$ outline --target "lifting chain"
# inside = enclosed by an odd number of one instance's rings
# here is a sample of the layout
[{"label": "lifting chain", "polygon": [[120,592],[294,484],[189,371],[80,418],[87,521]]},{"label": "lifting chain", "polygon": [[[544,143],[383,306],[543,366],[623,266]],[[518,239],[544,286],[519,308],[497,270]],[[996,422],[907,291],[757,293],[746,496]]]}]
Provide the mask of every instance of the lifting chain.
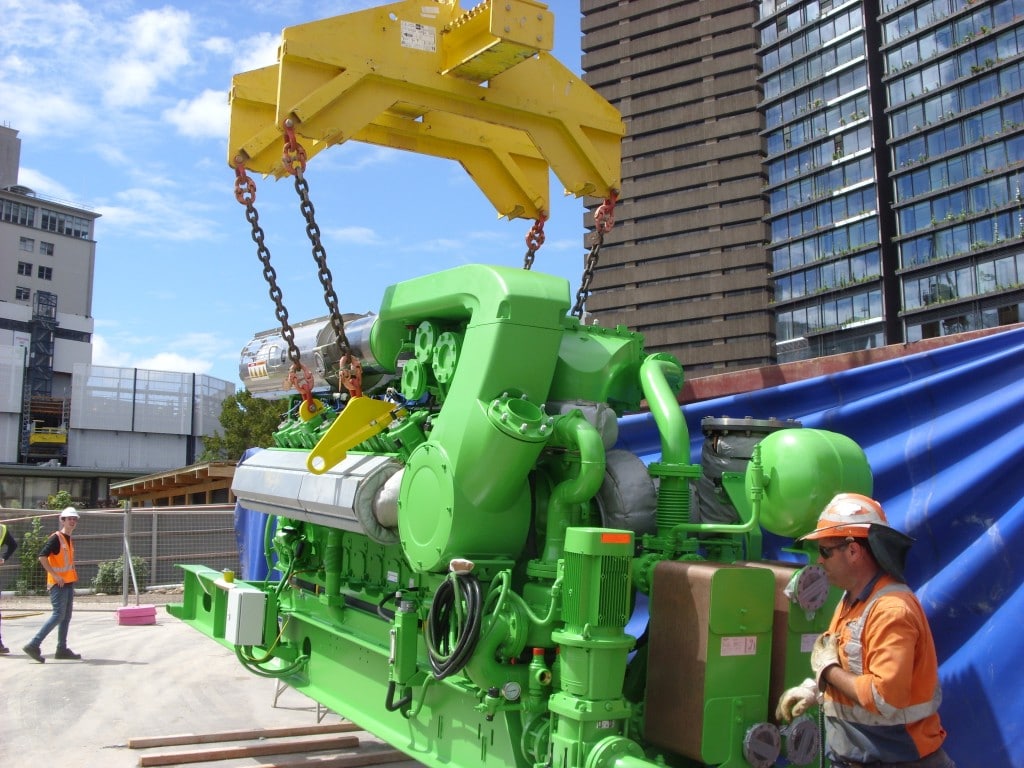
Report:
[{"label": "lifting chain", "polygon": [[611,230],[614,225],[614,210],[618,194],[614,189],[594,213],[595,237],[587,258],[572,314],[582,321],[586,301],[590,293],[590,287],[598,262],[600,249],[603,244],[605,234]]},{"label": "lifting chain", "polygon": [[302,396],[307,405],[313,402],[312,392],[313,380],[312,372],[301,361],[301,354],[295,342],[294,331],[289,322],[289,314],[283,302],[283,294],[277,283],[275,270],[270,262],[270,252],[265,243],[265,234],[259,223],[259,217],[255,205],[256,189],[255,182],[246,173],[243,160],[240,156],[236,161],[235,196],[239,203],[245,206],[247,219],[251,227],[251,236],[257,247],[257,255],[263,267],[263,275],[269,286],[269,294],[275,306],[275,314],[281,324],[282,336],[288,347],[288,352],[292,365],[288,380]]},{"label": "lifting chain", "polygon": [[321,233],[315,218],[315,210],[309,195],[309,186],[304,177],[306,162],[306,152],[296,139],[293,120],[287,118],[283,124],[285,139],[284,149],[282,158],[285,170],[294,177],[294,186],[300,201],[300,210],[306,222],[306,232],[312,246],[312,253],[318,267],[318,277],[323,287],[325,302],[329,311],[330,322],[341,354],[339,361],[339,380],[352,397],[362,396],[362,368],[358,358],[353,353],[345,331],[331,272],[327,265],[327,255],[321,239]]},{"label": "lifting chain", "polygon": [[548,216],[541,212],[526,236],[527,252],[524,258],[524,270],[531,270],[537,252],[545,241],[545,235],[543,229]]}]

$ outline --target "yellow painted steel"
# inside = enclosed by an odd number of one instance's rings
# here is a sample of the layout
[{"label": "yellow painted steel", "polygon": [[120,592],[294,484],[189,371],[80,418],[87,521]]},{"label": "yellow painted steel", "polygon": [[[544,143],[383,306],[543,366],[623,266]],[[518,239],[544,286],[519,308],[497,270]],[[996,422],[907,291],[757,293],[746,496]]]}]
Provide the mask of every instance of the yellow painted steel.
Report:
[{"label": "yellow painted steel", "polygon": [[348,450],[383,431],[398,416],[404,416],[404,410],[390,402],[361,396],[352,398],[311,451],[307,459],[307,467],[313,474],[322,474],[343,460]]},{"label": "yellow painted steel", "polygon": [[550,55],[554,22],[545,5],[529,0],[487,1],[464,13],[456,0],[409,0],[284,29],[277,64],[233,77],[228,161],[233,167],[240,157],[248,169],[281,178],[287,173],[282,157],[284,120],[291,120],[308,157],[350,139],[460,161],[502,217],[533,218],[548,214],[548,173],[553,171],[570,195],[606,196],[620,189],[622,121],[618,110]]}]

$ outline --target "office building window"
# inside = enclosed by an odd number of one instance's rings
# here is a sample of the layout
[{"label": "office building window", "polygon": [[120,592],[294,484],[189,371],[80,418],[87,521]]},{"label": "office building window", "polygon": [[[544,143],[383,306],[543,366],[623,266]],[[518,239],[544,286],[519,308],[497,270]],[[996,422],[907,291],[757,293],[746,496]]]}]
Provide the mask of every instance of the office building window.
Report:
[{"label": "office building window", "polygon": [[32,264],[27,262],[23,262],[19,261],[17,270],[19,275],[24,276],[32,276]]},{"label": "office building window", "polygon": [[18,286],[15,292],[15,299],[18,301],[29,301],[31,293],[29,288]]},{"label": "office building window", "polygon": [[22,204],[8,200],[4,200],[0,202],[0,220],[22,225],[30,226],[34,226],[37,207]]},{"label": "office building window", "polygon": [[52,280],[52,268],[47,266],[40,265],[38,268],[37,278],[47,280]]},{"label": "office building window", "polygon": [[54,244],[43,241],[41,241],[39,245],[39,253],[43,255],[50,256],[54,256]]},{"label": "office building window", "polygon": [[19,240],[19,250],[30,253],[34,251],[35,245],[34,239],[25,237],[21,237]]}]

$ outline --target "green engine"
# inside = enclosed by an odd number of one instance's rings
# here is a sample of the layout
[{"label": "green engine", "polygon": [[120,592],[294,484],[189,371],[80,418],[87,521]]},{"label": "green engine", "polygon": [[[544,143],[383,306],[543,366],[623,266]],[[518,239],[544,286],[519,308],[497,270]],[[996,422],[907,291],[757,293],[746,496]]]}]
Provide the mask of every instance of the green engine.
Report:
[{"label": "green engine", "polygon": [[[392,285],[359,350],[364,368],[379,373],[375,387],[335,408],[318,399],[281,427],[277,447],[260,451],[238,467],[233,489],[243,507],[266,515],[266,555],[271,578],[226,582],[212,569],[187,565],[184,598],[169,611],[232,649],[253,674],[282,679],[427,765],[607,768],[669,764],[770,767],[781,757],[802,766],[817,759],[818,727],[806,716],[781,730],[770,718],[778,692],[807,675],[809,646],[827,622],[830,595],[824,573],[796,548],[793,563],[762,560],[762,529],[791,539],[810,529],[823,505],[838,491],[871,492],[872,477],[862,450],[845,436],[786,423],[717,420],[705,433],[739,464],[711,470],[690,462],[690,436],[676,399],[684,378],[678,362],[667,354],[646,355],[640,334],[582,324],[571,315],[567,281],[531,271],[472,265]],[[617,445],[619,417],[647,405],[661,437],[661,459],[649,465]]]}]

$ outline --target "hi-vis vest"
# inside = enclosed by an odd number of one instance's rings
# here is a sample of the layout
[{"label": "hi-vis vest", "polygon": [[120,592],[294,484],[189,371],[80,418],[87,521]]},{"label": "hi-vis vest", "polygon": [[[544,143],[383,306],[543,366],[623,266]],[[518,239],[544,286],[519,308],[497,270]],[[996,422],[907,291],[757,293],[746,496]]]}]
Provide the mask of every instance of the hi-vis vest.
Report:
[{"label": "hi-vis vest", "polygon": [[0,547],[6,538],[7,532],[7,525],[0,523]]},{"label": "hi-vis vest", "polygon": [[[61,575],[65,583],[72,583],[77,581],[77,573],[74,566],[74,546],[71,539],[58,531],[57,535],[60,543],[59,553],[48,555],[47,560],[52,570]],[[57,584],[50,571],[47,571],[47,587]]]},{"label": "hi-vis vest", "polygon": [[[908,762],[930,754],[941,746],[944,734],[936,715],[942,698],[936,668],[916,681],[917,694],[909,705],[898,707],[886,702],[872,684],[873,700],[877,712],[870,711],[855,701],[837,700],[833,692],[826,696],[823,708],[826,719],[826,740],[831,755],[855,761]],[[843,650],[847,658],[848,671],[859,676],[864,674],[863,634],[867,620],[878,600],[887,594],[912,592],[904,583],[891,583],[882,587],[867,602],[860,616],[848,622],[849,636]]]}]

